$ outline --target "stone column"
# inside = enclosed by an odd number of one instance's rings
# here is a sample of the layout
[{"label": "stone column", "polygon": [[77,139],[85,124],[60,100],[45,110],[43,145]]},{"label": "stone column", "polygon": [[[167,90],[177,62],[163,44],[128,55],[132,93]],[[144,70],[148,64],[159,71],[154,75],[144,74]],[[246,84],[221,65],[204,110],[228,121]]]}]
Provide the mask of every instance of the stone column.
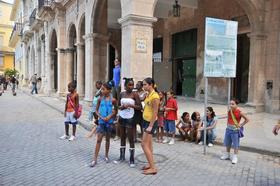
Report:
[{"label": "stone column", "polygon": [[121,66],[126,68],[121,68],[121,77],[133,77],[135,82],[142,80],[147,77],[152,77],[152,60],[153,38],[153,30],[152,26],[155,21],[157,21],[157,18],[151,17],[132,15],[130,14],[120,19],[119,18],[119,22],[122,26],[122,52],[121,56],[122,58],[121,62]]},{"label": "stone column", "polygon": [[85,52],[85,48],[83,43],[78,43],[74,45],[78,46],[77,47],[77,92],[78,92],[80,97],[84,97],[85,95]]},{"label": "stone column", "polygon": [[90,34],[86,34],[83,38],[85,39],[85,53],[87,54],[85,57],[85,75],[86,73],[85,80],[85,95],[84,100],[88,101],[92,101],[93,97],[93,89],[94,85],[93,78],[94,74],[93,73],[93,51],[94,43],[93,45],[94,38],[92,33],[88,33]]},{"label": "stone column", "polygon": [[44,82],[45,76],[45,56],[44,58],[45,54],[45,39],[44,41],[43,39],[39,41],[41,42],[40,49],[41,50],[40,57],[40,64],[41,62],[40,69],[40,76],[42,80],[41,83],[41,87],[40,91],[43,92],[44,92],[45,86],[45,80]]},{"label": "stone column", "polygon": [[66,54],[66,65],[65,63],[66,71],[66,80],[65,85],[66,85],[65,87],[67,91],[68,89],[68,84],[73,81],[73,50],[75,49],[71,48],[68,48],[65,50]]},{"label": "stone column", "polygon": [[[57,48],[56,50],[57,52],[57,94],[60,96],[64,96],[66,92],[67,88],[67,82],[65,82],[65,70],[67,74],[67,67],[65,63],[67,63],[68,60],[65,61],[65,55],[67,58],[69,54],[67,51],[65,54],[65,51],[66,50]],[[70,54],[71,56],[71,51]]]},{"label": "stone column", "polygon": [[264,105],[265,85],[265,80],[266,82],[265,73],[265,68],[266,68],[264,48],[265,48],[266,35],[265,35],[261,33],[253,33],[248,35],[250,38],[250,55],[249,74],[248,101],[248,105],[254,106],[256,108],[256,112],[260,112],[264,111]]},{"label": "stone column", "polygon": [[22,68],[23,66],[22,71],[23,78],[22,81],[23,86],[27,86],[28,84],[28,76],[27,61],[27,47],[25,42],[21,43],[23,44],[23,48],[22,61]]}]

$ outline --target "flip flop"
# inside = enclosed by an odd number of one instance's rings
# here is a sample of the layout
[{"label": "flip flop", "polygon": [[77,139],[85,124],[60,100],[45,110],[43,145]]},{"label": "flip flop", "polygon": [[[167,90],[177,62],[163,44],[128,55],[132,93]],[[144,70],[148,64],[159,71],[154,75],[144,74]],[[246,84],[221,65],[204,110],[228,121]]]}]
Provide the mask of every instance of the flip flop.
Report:
[{"label": "flip flop", "polygon": [[152,170],[154,169],[147,169],[142,172],[142,173],[146,175],[153,175],[157,174],[157,170],[156,169]]},{"label": "flip flop", "polygon": [[150,167],[146,165],[142,167],[141,170],[145,170],[150,169]]}]

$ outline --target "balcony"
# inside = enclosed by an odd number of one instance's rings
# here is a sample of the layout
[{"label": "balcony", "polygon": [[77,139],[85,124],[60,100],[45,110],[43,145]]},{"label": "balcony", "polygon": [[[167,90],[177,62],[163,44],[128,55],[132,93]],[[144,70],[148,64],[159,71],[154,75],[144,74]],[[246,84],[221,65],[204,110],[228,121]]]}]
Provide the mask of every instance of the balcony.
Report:
[{"label": "balcony", "polygon": [[55,2],[55,0],[38,0],[38,14],[37,12],[38,17],[42,19],[46,19],[54,16],[54,12],[52,6]]},{"label": "balcony", "polygon": [[30,29],[33,30],[38,30],[43,26],[43,22],[37,17],[37,9],[35,8],[32,12],[29,18]]},{"label": "balcony", "polygon": [[13,29],[12,33],[11,34],[9,42],[9,46],[14,48],[19,40],[21,35],[22,28],[22,24],[20,23],[15,23]]}]

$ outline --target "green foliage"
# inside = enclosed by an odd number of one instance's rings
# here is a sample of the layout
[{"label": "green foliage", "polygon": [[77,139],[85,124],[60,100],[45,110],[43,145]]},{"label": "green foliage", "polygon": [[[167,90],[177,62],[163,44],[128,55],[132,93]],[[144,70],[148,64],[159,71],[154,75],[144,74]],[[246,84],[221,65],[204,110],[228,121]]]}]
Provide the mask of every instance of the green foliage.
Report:
[{"label": "green foliage", "polygon": [[18,71],[14,69],[5,69],[4,74],[6,76],[10,77],[15,76],[16,77],[18,73]]}]

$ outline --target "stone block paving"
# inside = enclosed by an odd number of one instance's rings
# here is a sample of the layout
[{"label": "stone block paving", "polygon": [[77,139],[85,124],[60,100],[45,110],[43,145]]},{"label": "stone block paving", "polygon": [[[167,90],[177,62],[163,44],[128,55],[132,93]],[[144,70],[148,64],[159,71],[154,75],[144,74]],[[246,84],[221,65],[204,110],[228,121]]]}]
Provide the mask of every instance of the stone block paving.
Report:
[{"label": "stone block paving", "polygon": [[[136,168],[129,168],[128,162],[118,165],[111,163],[106,164],[104,160],[104,142],[102,145],[97,166],[89,169],[88,164],[91,160],[93,150],[95,146],[95,137],[88,139],[85,138],[87,131],[80,127],[77,132],[78,140],[73,142],[58,139],[64,132],[63,115],[55,110],[35,99],[19,92],[17,96],[13,97],[10,93],[5,93],[0,99],[0,111],[1,115],[0,126],[0,185],[142,185],[258,185],[280,185],[280,157],[271,156],[241,151],[239,157],[239,163],[233,166],[230,161],[222,161],[218,159],[224,150],[221,146],[216,146],[207,149],[208,151],[207,155],[203,155],[203,150],[202,146],[178,141],[173,146],[154,143],[155,160],[159,171],[157,175],[153,176],[146,176],[141,173],[140,169],[145,163],[145,158],[142,152],[140,144],[136,144],[136,156],[137,164]],[[111,141],[110,155],[111,161],[118,158],[119,154],[119,141]],[[127,160],[128,158],[128,148],[127,150]]]}]

